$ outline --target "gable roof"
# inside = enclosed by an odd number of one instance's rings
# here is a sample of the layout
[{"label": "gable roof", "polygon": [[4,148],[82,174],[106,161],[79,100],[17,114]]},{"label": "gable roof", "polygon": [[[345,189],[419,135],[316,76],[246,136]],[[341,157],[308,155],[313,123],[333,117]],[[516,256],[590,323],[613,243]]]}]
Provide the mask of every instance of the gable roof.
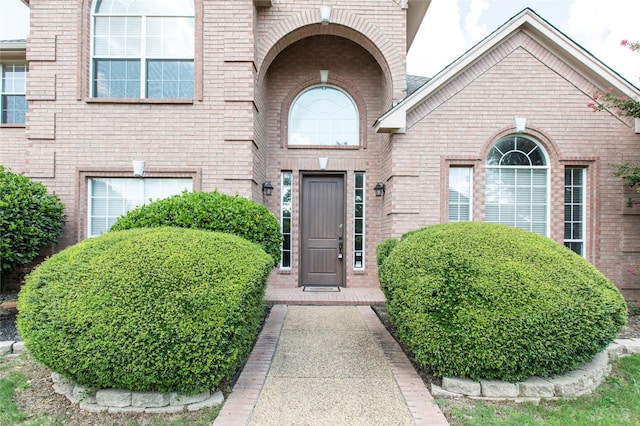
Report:
[{"label": "gable roof", "polygon": [[518,31],[523,31],[534,40],[559,57],[595,86],[603,90],[611,88],[616,92],[632,97],[640,97],[640,90],[589,52],[564,34],[529,8],[526,8],[520,12],[461,56],[438,73],[426,83],[419,88],[377,119],[374,126],[377,133],[406,133],[407,114],[431,95],[450,82],[467,69],[480,60],[502,42]]}]

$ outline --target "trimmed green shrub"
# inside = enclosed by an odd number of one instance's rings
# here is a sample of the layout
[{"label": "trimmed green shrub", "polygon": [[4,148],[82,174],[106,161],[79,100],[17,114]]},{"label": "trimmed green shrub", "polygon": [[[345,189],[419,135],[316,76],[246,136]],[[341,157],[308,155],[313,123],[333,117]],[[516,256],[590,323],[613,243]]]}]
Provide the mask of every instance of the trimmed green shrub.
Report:
[{"label": "trimmed green shrub", "polygon": [[191,393],[212,389],[231,376],[247,356],[256,337],[264,310],[264,292],[273,260],[260,247],[237,236],[215,232],[167,227],[110,232],[99,237],[85,240],[51,257],[29,275],[18,299],[18,328],[27,348],[34,358],[51,369],[80,384],[97,388],[114,387],[140,391],[176,391]]},{"label": "trimmed green shrub", "polygon": [[584,259],[563,246],[545,237],[512,227],[477,222],[445,224],[427,227],[404,237],[383,263],[379,280],[387,293],[389,315],[402,340],[415,355],[416,360],[439,376],[452,376],[519,381],[535,375],[542,376],[565,372],[591,359],[614,339],[626,323],[626,303],[616,287]]},{"label": "trimmed green shrub", "polygon": [[273,259],[272,265],[276,265],[280,261],[282,237],[279,224],[275,217],[265,206],[237,196],[231,196],[214,191],[215,192],[187,192],[149,203],[132,210],[119,218],[110,230],[121,230],[146,227],[173,226],[177,227],[201,229],[223,232],[240,236],[261,246]]},{"label": "trimmed green shrub", "polygon": [[0,165],[0,229],[3,233],[0,237],[0,273],[21,265],[26,264],[35,258],[42,247],[57,243],[58,239],[63,233],[63,226],[65,221],[64,207],[58,196],[48,194],[45,186],[38,182],[34,182],[23,175],[14,173]]},{"label": "trimmed green shrub", "polygon": [[386,258],[396,246],[399,241],[395,238],[388,238],[379,243],[376,248],[376,256],[377,266],[380,267]]}]

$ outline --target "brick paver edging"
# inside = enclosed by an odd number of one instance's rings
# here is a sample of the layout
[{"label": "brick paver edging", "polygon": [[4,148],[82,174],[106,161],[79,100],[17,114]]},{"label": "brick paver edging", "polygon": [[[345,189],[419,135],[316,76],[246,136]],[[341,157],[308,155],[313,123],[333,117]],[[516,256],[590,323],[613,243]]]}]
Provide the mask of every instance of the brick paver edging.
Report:
[{"label": "brick paver edging", "polygon": [[271,309],[265,324],[244,368],[233,388],[233,392],[229,395],[213,425],[245,425],[249,419],[263,386],[274,355],[287,310],[287,305],[275,305]]},{"label": "brick paver edging", "polygon": [[436,426],[449,424],[444,415],[435,403],[431,394],[420,377],[415,370],[399,345],[386,329],[370,306],[359,306],[358,310],[374,339],[382,349],[397,383],[417,426],[425,425]]}]

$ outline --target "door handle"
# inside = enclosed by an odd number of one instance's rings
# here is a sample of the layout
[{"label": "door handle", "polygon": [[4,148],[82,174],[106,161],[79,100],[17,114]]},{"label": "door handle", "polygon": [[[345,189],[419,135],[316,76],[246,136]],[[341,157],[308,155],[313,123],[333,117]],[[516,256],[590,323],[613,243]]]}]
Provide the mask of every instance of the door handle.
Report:
[{"label": "door handle", "polygon": [[339,241],[338,246],[338,259],[342,259],[343,257],[343,251],[342,253],[343,248],[342,237],[338,237]]}]

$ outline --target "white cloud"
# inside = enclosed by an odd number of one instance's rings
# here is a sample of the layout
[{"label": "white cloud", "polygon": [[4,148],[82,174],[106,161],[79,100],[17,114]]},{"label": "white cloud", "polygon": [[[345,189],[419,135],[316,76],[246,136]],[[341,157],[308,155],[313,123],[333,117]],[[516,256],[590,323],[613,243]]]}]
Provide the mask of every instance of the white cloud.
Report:
[{"label": "white cloud", "polygon": [[472,0],[470,4],[470,9],[464,20],[465,25],[464,25],[466,40],[470,43],[474,43],[485,37],[488,33],[486,25],[481,25],[479,21],[483,13],[489,9],[489,0]]},{"label": "white cloud", "polygon": [[19,0],[0,0],[0,40],[26,39],[29,31],[29,9]]},{"label": "white cloud", "polygon": [[640,3],[636,0],[573,0],[569,10],[569,17],[567,23],[567,34],[596,57],[615,70],[628,80],[637,86],[640,78],[640,53],[634,53],[619,45],[622,40],[627,39],[635,41],[640,40],[640,27],[636,21],[640,15]]},{"label": "white cloud", "polygon": [[468,48],[468,43],[461,25],[459,6],[457,1],[445,0],[433,0],[413,43],[412,47],[407,57],[407,70],[408,74],[432,76],[458,57]]}]

